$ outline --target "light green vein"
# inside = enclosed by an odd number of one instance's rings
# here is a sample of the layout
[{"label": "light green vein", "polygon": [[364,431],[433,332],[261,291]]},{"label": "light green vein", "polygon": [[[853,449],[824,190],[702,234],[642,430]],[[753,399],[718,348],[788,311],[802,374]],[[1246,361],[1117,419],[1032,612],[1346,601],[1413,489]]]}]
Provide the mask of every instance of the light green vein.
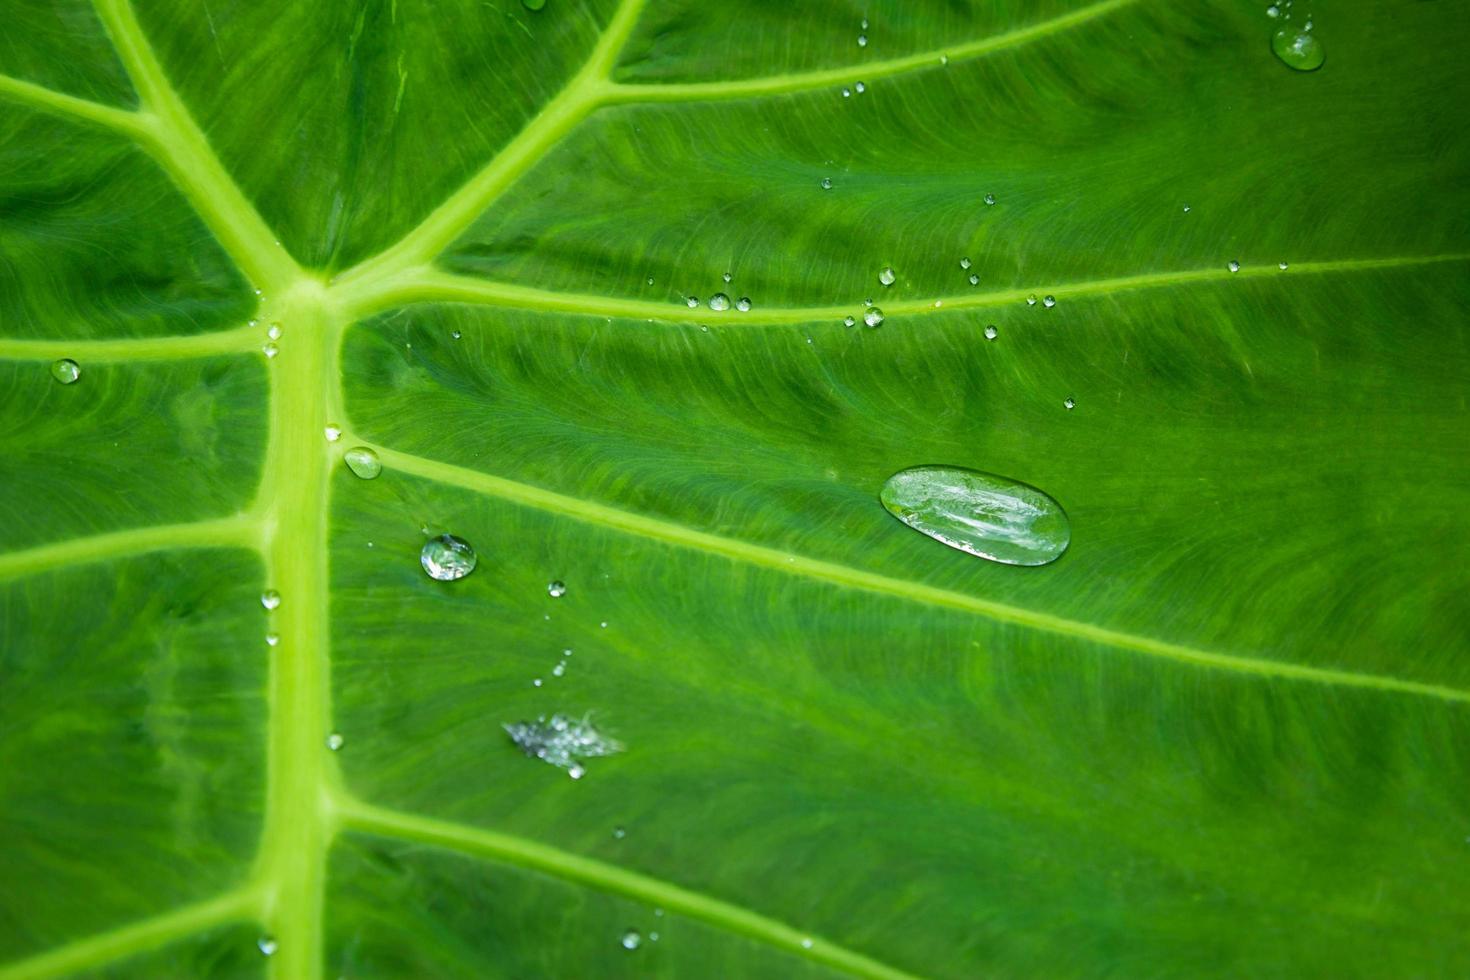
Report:
[{"label": "light green vein", "polygon": [[259,524],[247,514],[183,524],[151,526],[68,540],[16,551],[0,554],[0,580],[39,573],[70,565],[102,562],[167,550],[217,548],[258,548],[262,533]]},{"label": "light green vein", "polygon": [[118,959],[146,951],[225,923],[254,918],[259,904],[259,897],[253,890],[242,889],[117,929],[72,942],[31,958],[0,966],[0,980],[30,980],[75,975]]},{"label": "light green vein", "polygon": [[913,975],[750,910],[676,885],[522,838],[434,819],[397,812],[354,801],[340,803],[344,825],[362,831],[405,839],[491,858],[676,912],[856,976],[881,980],[914,980]]},{"label": "light green vein", "polygon": [[1013,625],[1194,666],[1255,676],[1402,693],[1470,704],[1470,691],[1384,675],[1366,674],[1208,651],[1112,629],[855,568],[710,533],[522,483],[382,447],[376,447],[384,466],[440,483],[457,486],[572,519],[670,545],[692,549],[795,576],[981,616],[998,623]]},{"label": "light green vein", "polygon": [[892,76],[926,68],[940,68],[945,62],[972,59],[1009,49],[1056,34],[1133,4],[1139,0],[1105,0],[1058,17],[970,42],[902,57],[830,69],[725,81],[694,83],[618,84],[610,99],[623,102],[678,101],[733,99],[785,94]]},{"label": "light green vein", "polygon": [[104,340],[0,339],[0,360],[51,360],[64,357],[73,359],[84,365],[88,363],[174,360],[233,354],[259,350],[263,340],[263,330],[246,326],[227,330],[188,336],[173,336]]},{"label": "light green vein", "polygon": [[644,0],[623,0],[585,64],[564,88],[526,126],[481,169],[392,246],[338,276],[341,292],[350,294],[379,279],[391,277],[431,260],[477,219],[512,183],[543,159],[545,154],[607,97],[611,87],[607,75],[637,21]]},{"label": "light green vein", "polygon": [[[860,317],[864,307],[858,299],[848,304],[816,307],[757,307],[750,311],[727,310],[721,312],[674,303],[568,293],[456,275],[427,267],[409,271],[372,288],[356,290],[344,299],[358,316],[397,306],[425,302],[475,303],[550,312],[730,326],[767,326],[841,321],[844,316]],[[1053,295],[1060,302],[1070,299],[1201,283],[1248,281],[1269,278],[1285,282],[1304,276],[1371,271],[1470,261],[1470,252],[1432,255],[1297,262],[1284,272],[1275,265],[1244,266],[1234,274],[1222,263],[1218,268],[1181,270],[966,293],[919,299],[882,301],[881,306],[888,318],[990,308],[1025,303],[1030,296]]]},{"label": "light green vein", "polygon": [[142,100],[140,143],[158,161],[241,270],[260,288],[270,292],[283,288],[302,273],[219,160],[162,69],[127,0],[94,0],[94,4],[119,56]]},{"label": "light green vein", "polygon": [[56,115],[92,123],[138,138],[142,135],[143,128],[137,113],[72,96],[27,81],[0,74],[0,98],[20,103]]}]

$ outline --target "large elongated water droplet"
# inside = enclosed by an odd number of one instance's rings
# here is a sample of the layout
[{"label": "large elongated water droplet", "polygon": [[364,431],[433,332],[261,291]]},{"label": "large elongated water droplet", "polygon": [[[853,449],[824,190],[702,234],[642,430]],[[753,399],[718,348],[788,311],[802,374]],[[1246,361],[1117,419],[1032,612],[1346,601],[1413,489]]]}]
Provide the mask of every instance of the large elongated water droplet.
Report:
[{"label": "large elongated water droplet", "polygon": [[77,381],[81,373],[78,363],[66,357],[53,362],[50,370],[54,379],[64,385],[68,385]]},{"label": "large elongated water droplet", "polygon": [[1048,564],[1062,555],[1070,541],[1070,522],[1059,504],[1042,490],[1001,476],[956,467],[920,466],[901,471],[887,480],[879,496],[883,506],[903,523],[943,543],[964,552],[1004,564],[1034,566]]},{"label": "large elongated water droplet", "polygon": [[421,566],[431,578],[442,581],[460,580],[474,570],[478,559],[473,548],[466,540],[450,534],[441,534],[425,543],[421,551]]},{"label": "large elongated water droplet", "polygon": [[1325,50],[1322,44],[1312,32],[1306,30],[1300,31],[1288,26],[1274,32],[1272,39],[1272,50],[1280,60],[1290,68],[1300,71],[1312,71],[1321,67],[1325,60]]},{"label": "large elongated water droplet", "polygon": [[344,455],[345,464],[353,474],[362,479],[369,480],[377,478],[382,473],[382,464],[375,451],[367,447],[359,446],[348,450]]}]

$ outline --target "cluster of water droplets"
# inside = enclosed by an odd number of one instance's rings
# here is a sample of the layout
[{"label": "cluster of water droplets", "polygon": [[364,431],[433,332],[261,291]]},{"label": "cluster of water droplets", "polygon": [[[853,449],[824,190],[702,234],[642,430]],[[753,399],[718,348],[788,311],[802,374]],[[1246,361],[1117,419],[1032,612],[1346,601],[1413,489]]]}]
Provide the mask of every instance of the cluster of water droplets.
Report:
[{"label": "cluster of water droplets", "polygon": [[502,726],[514,744],[528,756],[566,770],[571,778],[580,779],[585,773],[584,759],[608,756],[623,751],[624,745],[598,729],[589,716],[577,719],[559,713],[549,716],[539,716],[536,721],[507,723]]}]

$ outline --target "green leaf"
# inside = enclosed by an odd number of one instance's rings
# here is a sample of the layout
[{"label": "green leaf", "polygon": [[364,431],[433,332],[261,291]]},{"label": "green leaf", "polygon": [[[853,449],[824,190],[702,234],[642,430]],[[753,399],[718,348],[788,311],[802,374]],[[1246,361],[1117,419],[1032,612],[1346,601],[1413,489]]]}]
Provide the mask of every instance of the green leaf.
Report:
[{"label": "green leaf", "polygon": [[[1322,67],[1298,72],[1274,53],[1266,4],[1056,0],[694,3],[690,0],[300,3],[287,0],[11,0],[0,55],[0,976],[488,977],[1462,976],[1470,970],[1463,868],[1470,829],[1470,334],[1470,137],[1465,4],[1344,4],[1313,12]],[[1042,491],[1071,521],[1067,553],[1041,568],[990,563],[907,528],[878,502],[885,480],[918,465],[976,471]],[[520,751],[505,728],[560,713],[624,748],[580,759],[581,778]],[[443,532],[472,544],[478,567],[453,582],[425,575],[419,549]],[[62,385],[50,365],[65,357],[81,372]]]}]

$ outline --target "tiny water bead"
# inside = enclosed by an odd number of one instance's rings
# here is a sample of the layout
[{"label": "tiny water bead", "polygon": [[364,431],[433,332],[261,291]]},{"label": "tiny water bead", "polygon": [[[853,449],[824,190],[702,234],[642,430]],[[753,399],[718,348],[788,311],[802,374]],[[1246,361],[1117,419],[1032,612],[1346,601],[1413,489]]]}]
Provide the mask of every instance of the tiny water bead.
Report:
[{"label": "tiny water bead", "polygon": [[1298,71],[1306,72],[1313,71],[1321,67],[1325,60],[1325,49],[1314,33],[1311,33],[1309,21],[1305,29],[1300,30],[1287,26],[1278,30],[1273,34],[1271,45],[1273,52],[1288,67]]},{"label": "tiny water bead", "polygon": [[421,551],[421,565],[430,578],[440,581],[454,581],[465,577],[473,571],[477,563],[477,557],[473,547],[463,539],[447,533],[438,535],[425,543]]},{"label": "tiny water bead", "polygon": [[850,98],[852,93],[850,89],[844,86],[841,90],[842,98]]},{"label": "tiny water bead", "polygon": [[457,340],[462,339],[462,332],[456,328],[455,330],[451,331],[451,335],[452,339]]},{"label": "tiny water bead", "polygon": [[262,346],[262,352],[268,359],[276,357],[279,353],[279,349],[277,344],[273,342],[268,342]]},{"label": "tiny water bead", "polygon": [[811,949],[815,942],[809,937],[804,937],[801,941],[802,948],[807,949]]},{"label": "tiny water bead", "polygon": [[863,321],[866,326],[870,328],[876,328],[882,325],[885,319],[882,310],[876,307],[871,307],[863,313]]},{"label": "tiny water bead", "polygon": [[752,308],[752,302],[749,297],[740,297],[736,303],[736,310],[743,312],[749,312]]},{"label": "tiny water bead", "polygon": [[1037,297],[1034,293],[1028,295],[1026,299],[1027,305],[1032,305],[1034,306],[1037,302]]},{"label": "tiny water bead", "polygon": [[987,325],[984,330],[984,335],[987,340],[993,341],[997,339],[998,335],[998,330],[996,326],[992,325]]},{"label": "tiny water bead", "polygon": [[980,277],[976,274],[972,273],[968,278],[968,282],[973,286],[978,285],[980,281]]},{"label": "tiny water bead", "polygon": [[277,590],[265,590],[261,595],[260,600],[262,605],[266,610],[271,611],[276,609],[281,605],[282,599],[281,595]]},{"label": "tiny water bead", "polygon": [[282,326],[278,323],[272,323],[267,332],[267,337],[272,340],[279,340],[282,335]]},{"label": "tiny water bead", "polygon": [[731,305],[731,301],[727,295],[723,293],[716,293],[708,300],[708,305],[711,310],[718,311],[725,311],[729,309]]},{"label": "tiny water bead", "polygon": [[864,82],[858,80],[854,86],[855,93],[862,94],[867,90]]},{"label": "tiny water bead", "polygon": [[382,465],[380,459],[373,449],[361,445],[348,450],[344,455],[344,461],[349,470],[356,476],[365,480],[371,480],[376,478],[382,473]]},{"label": "tiny water bead", "polygon": [[265,640],[268,646],[273,647],[277,646],[280,642],[280,638],[279,634],[272,632],[273,633],[266,633]]},{"label": "tiny water bead", "polygon": [[68,358],[62,358],[53,362],[50,368],[50,372],[55,380],[64,385],[70,385],[77,381],[81,372],[77,362]]},{"label": "tiny water bead", "polygon": [[825,190],[830,190],[834,184],[830,177],[823,177],[820,181],[821,188]]},{"label": "tiny water bead", "polygon": [[896,274],[893,268],[886,267],[880,271],[878,278],[881,284],[887,287],[892,285],[896,280]]},{"label": "tiny water bead", "polygon": [[731,272],[725,272],[722,277],[723,281],[727,284],[731,282],[733,277]]},{"label": "tiny water bead", "polygon": [[1266,15],[1274,19],[1279,17],[1281,12],[1279,6],[1273,3],[1266,8]]},{"label": "tiny water bead", "polygon": [[964,270],[970,269],[972,264],[970,258],[966,257],[962,257],[959,261],[960,268]]},{"label": "tiny water bead", "polygon": [[1238,272],[1241,266],[1239,260],[1232,260],[1227,263],[1228,270],[1232,273]]},{"label": "tiny water bead", "polygon": [[844,317],[843,321],[844,327],[853,327],[856,321],[853,316],[849,315]]},{"label": "tiny water bead", "polygon": [[341,438],[342,432],[341,427],[335,424],[327,424],[324,429],[324,433],[325,437],[328,442],[336,442]]},{"label": "tiny water bead", "polygon": [[1076,405],[1075,399],[1071,397],[1067,397],[1063,402],[1064,408],[1070,411],[1071,410],[1075,409]]},{"label": "tiny water bead", "polygon": [[621,840],[626,837],[626,830],[623,826],[618,826],[613,829],[612,833],[613,839]]},{"label": "tiny water bead", "polygon": [[558,661],[553,667],[551,672],[554,677],[560,677],[564,676],[566,668],[565,661]]},{"label": "tiny water bead", "polygon": [[620,938],[620,943],[622,947],[628,950],[636,950],[641,946],[642,942],[641,934],[636,929],[629,929],[624,932]]},{"label": "tiny water bead", "polygon": [[1282,261],[1277,264],[1280,271],[1285,271],[1288,269],[1288,262],[1284,261]]},{"label": "tiny water bead", "polygon": [[339,751],[345,743],[344,737],[340,733],[334,732],[326,736],[325,743],[327,748],[334,752]]},{"label": "tiny water bead", "polygon": [[259,951],[263,956],[269,957],[278,951],[278,942],[272,937],[267,935],[259,937],[256,944]]},{"label": "tiny water bead", "polygon": [[1003,564],[1039,567],[1058,559],[1070,543],[1070,523],[1060,505],[1042,490],[1005,477],[964,468],[932,465],[905,469],[887,479],[880,493],[880,500],[889,513],[910,527],[957,550]]},{"label": "tiny water bead", "polygon": [[868,38],[864,33],[857,36],[857,45],[860,47],[866,47],[868,43]]},{"label": "tiny water bead", "polygon": [[1056,305],[1056,301],[1053,295],[1048,295],[1043,298],[1043,306],[1050,309]]},{"label": "tiny water bead", "polygon": [[699,305],[699,300],[697,296],[691,295],[686,298],[686,305],[690,308],[697,308]]},{"label": "tiny water bead", "polygon": [[983,202],[987,205],[993,205],[996,203],[996,199],[995,195],[991,193],[984,194]]},{"label": "tiny water bead", "polygon": [[547,592],[550,597],[557,598],[564,596],[568,590],[566,586],[562,581],[554,580],[547,584]]}]

